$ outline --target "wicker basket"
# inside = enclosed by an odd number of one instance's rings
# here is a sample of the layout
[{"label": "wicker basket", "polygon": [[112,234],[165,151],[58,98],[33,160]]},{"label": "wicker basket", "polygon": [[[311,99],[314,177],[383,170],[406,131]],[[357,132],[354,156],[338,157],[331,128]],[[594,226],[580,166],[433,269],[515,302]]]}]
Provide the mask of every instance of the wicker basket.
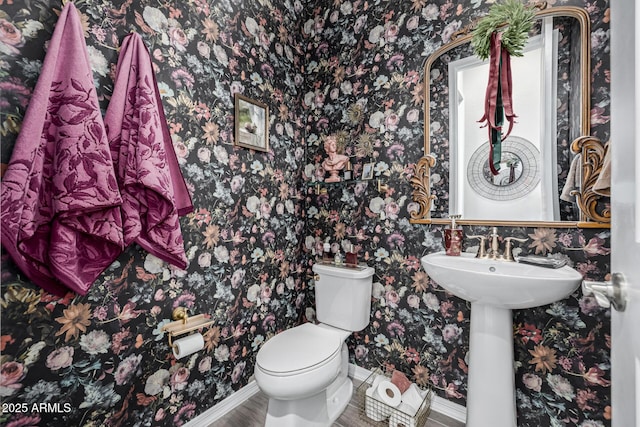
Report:
[{"label": "wicker basket", "polygon": [[[361,420],[367,424],[372,426],[407,427],[423,427],[426,423],[430,413],[431,405],[432,393],[430,389],[420,388],[423,393],[426,391],[426,395],[423,399],[421,404],[415,414],[411,414],[406,412],[401,409],[390,406],[377,398],[373,395],[367,394],[367,390],[373,386],[374,380],[378,375],[385,375],[378,371],[372,373],[368,378],[359,385],[356,391],[356,400]],[[386,375],[385,379],[390,380]]]}]

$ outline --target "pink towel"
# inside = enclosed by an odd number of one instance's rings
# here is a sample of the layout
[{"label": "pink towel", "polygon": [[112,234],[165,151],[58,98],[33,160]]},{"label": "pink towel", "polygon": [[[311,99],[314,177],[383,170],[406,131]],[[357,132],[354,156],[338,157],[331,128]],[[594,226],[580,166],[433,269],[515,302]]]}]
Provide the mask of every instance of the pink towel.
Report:
[{"label": "pink towel", "polygon": [[0,218],[2,243],[25,275],[47,291],[63,296],[69,289],[84,295],[99,275],[123,249],[122,224],[120,214],[121,200],[97,97],[80,19],[73,2],[68,2],[62,11],[50,42],[39,79],[30,102],[7,170],[2,181]]},{"label": "pink towel", "polygon": [[119,186],[123,199],[122,212],[125,245],[135,242],[154,255],[182,269],[188,267],[178,215],[185,215],[193,210],[191,200],[179,167],[168,129],[148,50],[138,34],[133,33],[125,37],[121,46],[114,91],[104,119]]}]

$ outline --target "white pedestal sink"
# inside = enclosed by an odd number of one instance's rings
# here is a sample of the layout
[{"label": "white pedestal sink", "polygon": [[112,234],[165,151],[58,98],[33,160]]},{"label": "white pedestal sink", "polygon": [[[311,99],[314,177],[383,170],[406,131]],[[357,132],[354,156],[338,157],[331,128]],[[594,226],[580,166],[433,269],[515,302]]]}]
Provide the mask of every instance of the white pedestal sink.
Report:
[{"label": "white pedestal sink", "polygon": [[464,253],[459,256],[446,256],[444,251],[424,256],[421,261],[426,273],[439,285],[456,296],[471,302],[469,371],[467,393],[467,427],[516,427],[516,417],[513,342],[513,322],[511,309],[529,308],[548,304],[565,298],[575,291],[583,280],[581,274],[567,266],[557,269],[546,268],[513,262],[477,259],[473,254]]}]

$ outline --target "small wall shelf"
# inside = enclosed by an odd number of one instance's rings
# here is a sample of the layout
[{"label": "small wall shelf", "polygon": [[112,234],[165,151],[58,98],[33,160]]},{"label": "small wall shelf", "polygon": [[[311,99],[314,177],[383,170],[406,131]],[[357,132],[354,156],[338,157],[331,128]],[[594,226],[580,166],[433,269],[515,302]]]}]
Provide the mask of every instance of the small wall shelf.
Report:
[{"label": "small wall shelf", "polygon": [[326,194],[328,187],[339,187],[353,184],[362,183],[367,183],[371,182],[375,183],[378,192],[385,193],[389,190],[388,184],[384,183],[386,182],[379,178],[378,179],[362,180],[363,179],[342,180],[337,182],[333,182],[315,181],[306,183],[307,187],[314,187],[314,192],[318,195],[322,194]]}]

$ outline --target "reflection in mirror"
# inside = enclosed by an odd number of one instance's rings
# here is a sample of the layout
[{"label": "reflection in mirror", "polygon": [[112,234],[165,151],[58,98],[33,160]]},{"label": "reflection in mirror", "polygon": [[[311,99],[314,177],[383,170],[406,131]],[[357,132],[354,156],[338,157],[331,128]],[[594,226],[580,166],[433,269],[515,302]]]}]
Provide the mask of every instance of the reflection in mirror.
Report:
[{"label": "reflection in mirror", "polygon": [[[465,163],[466,167],[462,172],[464,183],[457,185],[456,196],[450,201],[456,211],[465,213],[469,218],[480,219],[508,220],[522,214],[522,219],[535,220],[529,215],[532,211],[536,213],[543,212],[553,213],[555,195],[550,196],[541,191],[540,179],[541,175],[540,152],[534,144],[523,138],[511,135],[503,142],[501,167],[498,175],[493,175],[490,170],[488,161],[489,153],[488,143],[479,146]],[[494,207],[506,204],[510,205],[502,211],[494,211]]]},{"label": "reflection in mirror", "polygon": [[[460,213],[464,218],[506,220],[516,218],[533,221],[561,221],[558,187],[558,179],[566,178],[567,147],[561,148],[562,162],[557,163],[557,116],[566,114],[566,108],[558,113],[557,104],[558,58],[557,39],[558,29],[554,30],[552,18],[547,18],[542,35],[531,37],[522,57],[512,58],[514,112],[518,115],[511,137],[503,142],[503,153],[500,173],[494,177],[489,170],[489,149],[487,128],[478,125],[478,112],[483,112],[485,99],[483,90],[489,71],[488,62],[480,60],[477,56],[469,56],[450,61],[448,65],[449,86],[450,160],[450,193],[449,214]],[[574,211],[570,205],[563,213],[563,219],[578,219],[567,217]]]},{"label": "reflection in mirror", "polygon": [[[482,155],[483,147],[488,153],[488,131],[477,122],[482,115],[488,68],[472,51],[469,34],[459,36],[433,54],[425,63],[425,156],[417,163],[412,181],[414,198],[420,211],[412,214],[412,220],[435,220],[459,213],[468,220],[546,222],[594,220],[594,216],[585,214],[585,199],[593,204],[590,189],[583,185],[600,169],[597,163],[588,168],[587,159],[594,160],[593,152],[600,153],[602,144],[596,138],[579,138],[589,134],[589,21],[585,11],[575,7],[558,7],[540,11],[524,57],[512,57],[514,113],[518,116],[512,134],[504,143],[503,173],[486,180],[487,156]],[[595,220],[600,221],[604,217],[596,216]]]}]

